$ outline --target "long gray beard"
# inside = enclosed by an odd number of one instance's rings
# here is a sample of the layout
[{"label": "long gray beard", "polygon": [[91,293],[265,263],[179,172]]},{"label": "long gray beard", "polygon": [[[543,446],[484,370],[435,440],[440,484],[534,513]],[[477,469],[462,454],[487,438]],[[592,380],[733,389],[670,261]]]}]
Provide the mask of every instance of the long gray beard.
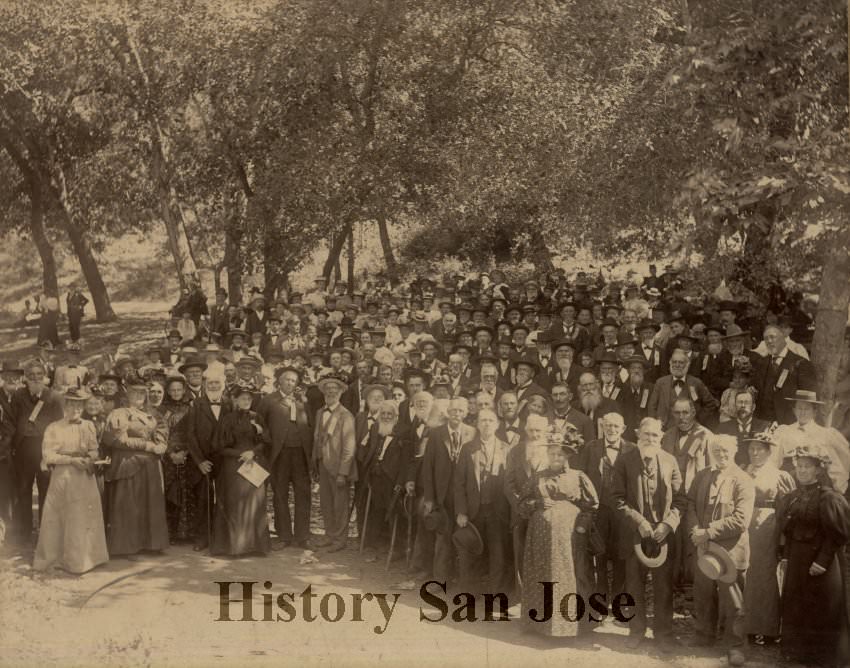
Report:
[{"label": "long gray beard", "polygon": [[378,422],[378,432],[380,436],[384,437],[392,435],[395,423],[390,423]]},{"label": "long gray beard", "polygon": [[581,401],[581,405],[585,412],[597,409],[600,404],[602,398],[600,394],[595,394],[593,395],[586,395],[582,396]]},{"label": "long gray beard", "polygon": [[641,457],[655,457],[661,450],[660,446],[647,446],[637,443],[640,451]]}]

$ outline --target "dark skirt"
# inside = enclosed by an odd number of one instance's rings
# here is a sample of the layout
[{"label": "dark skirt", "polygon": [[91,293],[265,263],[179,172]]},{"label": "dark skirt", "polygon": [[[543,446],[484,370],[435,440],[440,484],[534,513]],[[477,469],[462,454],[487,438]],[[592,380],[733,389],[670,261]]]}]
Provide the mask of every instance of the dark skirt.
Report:
[{"label": "dark skirt", "polygon": [[131,555],[144,550],[159,551],[166,549],[169,544],[162,476],[158,456],[149,453],[149,456],[135,458],[142,463],[138,471],[128,477],[108,481],[106,485],[107,507],[107,544],[110,556]]},{"label": "dark skirt", "polygon": [[788,657],[804,664],[825,666],[844,665],[847,658],[847,620],[844,602],[844,589],[838,557],[834,558],[826,573],[818,576],[808,575],[809,568],[817,554],[817,544],[791,540],[785,547],[788,563],[782,595],[781,644],[783,653]]},{"label": "dark skirt", "polygon": [[216,481],[216,501],[212,543],[210,553],[215,555],[238,556],[253,553],[266,554],[270,549],[270,540],[266,507],[266,484],[256,487],[237,472],[241,464],[237,457],[222,457]]}]

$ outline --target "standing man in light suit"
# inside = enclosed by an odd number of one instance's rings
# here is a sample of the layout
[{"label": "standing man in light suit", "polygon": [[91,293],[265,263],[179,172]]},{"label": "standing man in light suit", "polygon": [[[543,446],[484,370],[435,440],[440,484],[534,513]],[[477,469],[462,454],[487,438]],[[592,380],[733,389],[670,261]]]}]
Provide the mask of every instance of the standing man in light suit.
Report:
[{"label": "standing man in light suit", "polygon": [[317,384],[324,397],[325,406],[318,411],[315,426],[313,452],[314,476],[319,480],[321,509],[325,528],[325,539],[320,546],[328,546],[328,551],[334,552],[345,548],[348,530],[350,482],[358,480],[355,462],[355,420],[351,412],[340,404],[340,398],[348,387],[346,378],[339,374],[331,373],[320,379]]}]

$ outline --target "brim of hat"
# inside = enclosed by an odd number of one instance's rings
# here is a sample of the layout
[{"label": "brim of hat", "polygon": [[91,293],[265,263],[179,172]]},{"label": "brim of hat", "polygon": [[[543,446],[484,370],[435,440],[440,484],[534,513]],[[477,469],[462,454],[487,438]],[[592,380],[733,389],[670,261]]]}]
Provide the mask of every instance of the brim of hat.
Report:
[{"label": "brim of hat", "polygon": [[[737,578],[737,568],[728,551],[717,543],[710,541],[704,549],[705,553],[713,554],[726,564],[727,568],[724,574],[717,578],[717,581],[728,584],[735,582]],[[699,562],[700,553],[697,556],[697,562]]]},{"label": "brim of hat", "polygon": [[666,542],[660,546],[659,553],[656,557],[651,558],[647,556],[643,551],[639,534],[636,534],[633,549],[635,555],[640,562],[649,568],[657,568],[663,565],[666,561],[668,554],[668,546]]},{"label": "brim of hat", "polygon": [[348,388],[348,384],[338,379],[331,379],[325,378],[327,379],[322,379],[317,382],[317,386],[320,390],[328,384],[335,384],[340,386],[341,388],[346,389]]},{"label": "brim of hat", "polygon": [[791,397],[785,397],[785,400],[795,402],[799,401],[800,402],[808,403],[820,405],[824,405],[826,403],[823,401],[810,399]]}]

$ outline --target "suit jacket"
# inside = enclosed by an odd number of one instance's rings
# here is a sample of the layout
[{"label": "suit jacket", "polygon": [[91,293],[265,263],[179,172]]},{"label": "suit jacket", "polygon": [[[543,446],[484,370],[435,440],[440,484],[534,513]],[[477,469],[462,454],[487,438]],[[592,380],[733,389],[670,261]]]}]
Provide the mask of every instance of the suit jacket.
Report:
[{"label": "suit jacket", "polygon": [[[312,459],[316,462],[320,461],[329,474],[335,477],[340,475],[344,476],[349,480],[357,481],[357,470],[355,464],[355,455],[356,447],[355,438],[354,415],[340,403],[330,412],[327,407],[321,408],[317,413],[314,430]],[[330,417],[326,426],[324,423],[324,418],[329,413]]]},{"label": "suit jacket", "polygon": [[[383,475],[391,482],[392,486],[403,486],[406,481],[413,454],[412,444],[394,432],[380,463],[380,469]],[[369,440],[366,448],[358,448],[358,454],[362,453],[362,457],[359,462],[361,472],[367,475],[378,462],[384,442],[384,437],[380,435],[376,424],[368,433]]]},{"label": "suit jacket", "polygon": [[[457,514],[463,514],[474,521],[481,507],[481,470],[486,461],[479,436],[463,447],[457,465],[454,477],[454,509]],[[511,449],[510,445],[496,438],[493,459],[488,480],[485,484],[490,485],[493,493],[490,502],[498,517],[507,522],[510,517],[510,506],[504,494],[504,480],[507,464],[507,456]]]},{"label": "suit jacket", "polygon": [[504,369],[503,366],[503,361],[499,359],[496,363],[497,371],[497,386],[504,391],[512,391],[514,384],[514,366],[511,360],[504,361]]},{"label": "suit jacket", "polygon": [[684,380],[686,386],[678,397],[675,393],[673,375],[667,375],[662,377],[655,383],[649,399],[649,416],[660,419],[665,430],[673,423],[672,408],[676,399],[680,397],[690,397],[696,405],[698,421],[704,424],[714,424],[719,403],[700,379],[688,374]]},{"label": "suit jacket", "polygon": [[719,423],[714,433],[735,436],[738,442],[738,451],[735,457],[735,461],[743,470],[750,463],[749,459],[748,444],[743,440],[757,433],[764,431],[770,426],[770,422],[752,417],[749,430],[742,432],[736,419],[731,420]]},{"label": "suit jacket", "polygon": [[545,374],[539,374],[535,379],[536,382],[550,392],[555,383],[566,383],[570,389],[573,396],[577,396],[579,378],[585,370],[578,363],[572,363],[565,379],[560,369],[556,366],[550,366],[545,370]]},{"label": "suit jacket", "polygon": [[264,359],[271,353],[284,354],[283,344],[286,339],[285,334],[277,334],[275,340],[272,339],[272,335],[268,333],[264,335],[260,345],[260,354]]},{"label": "suit jacket", "polygon": [[707,353],[703,355],[700,361],[699,368],[695,370],[699,377],[713,394],[715,398],[719,399],[723,392],[728,388],[732,378],[732,354],[727,350],[723,349],[719,354],[713,355]]},{"label": "suit jacket", "polygon": [[[592,483],[600,500],[600,505],[613,505],[611,498],[613,488],[604,484],[602,472],[602,460],[606,455],[605,438],[589,441],[581,450],[576,460],[576,468],[586,474]],[[616,459],[615,464],[628,452],[636,447],[635,444],[621,438],[619,442],[620,451]]]},{"label": "suit jacket", "polygon": [[222,338],[226,337],[230,328],[229,317],[229,306],[226,304],[213,306],[210,315],[209,326],[210,330],[210,334],[215,333],[219,334]]},{"label": "suit jacket", "polygon": [[641,344],[636,347],[636,354],[641,356],[647,361],[650,366],[645,372],[644,378],[646,382],[653,383],[664,374],[662,371],[662,364],[665,358],[665,354],[659,345],[653,345],[649,352],[645,351]]},{"label": "suit jacket", "polygon": [[[61,397],[58,393],[46,387],[42,389],[39,400],[34,400],[27,386],[17,388],[11,397],[10,404],[11,420],[14,426],[14,432],[11,439],[11,450],[18,456],[22,456],[34,463],[40,462],[42,457],[42,449],[44,432],[48,425],[62,419],[64,415]],[[32,423],[28,420],[40,402],[43,403]]]},{"label": "suit jacket", "polygon": [[518,416],[509,425],[503,418],[500,422],[499,426],[496,431],[496,438],[507,443],[512,447],[518,444],[524,435],[524,420]]},{"label": "suit jacket", "polygon": [[592,346],[591,335],[587,328],[575,322],[569,329],[564,324],[559,317],[553,323],[548,333],[555,339],[567,339],[573,341],[576,345],[577,352],[584,351]]},{"label": "suit jacket", "polygon": [[[426,445],[420,473],[421,477],[425,502],[431,502],[436,507],[446,507],[447,502],[453,505],[454,498],[453,477],[455,472],[456,464],[450,457],[451,439],[448,424],[430,430]],[[459,428],[461,449],[475,438],[477,433],[475,428],[462,423]],[[450,521],[454,522],[454,517],[449,517]]]},{"label": "suit jacket", "polygon": [[798,389],[809,390],[816,390],[817,386],[815,372],[811,362],[788,350],[775,373],[771,374],[772,361],[770,356],[762,358],[753,369],[752,384],[759,392],[756,403],[755,417],[770,421],[776,421],[782,424],[793,424],[796,419],[793,413],[793,402],[785,399],[794,395]]},{"label": "suit jacket", "polygon": [[622,409],[623,416],[626,426],[626,431],[623,435],[628,439],[636,439],[637,430],[642,419],[649,416],[649,399],[655,386],[645,380],[635,395],[630,384],[626,382],[621,391],[619,397],[619,402]]},{"label": "suit jacket", "polygon": [[710,539],[727,550],[735,563],[738,570],[748,569],[750,552],[748,531],[754,508],[755,488],[751,476],[735,465],[726,470],[725,479],[719,485],[715,503],[710,502],[710,487],[718,472],[712,469],[705,469],[697,475],[688,494],[688,526],[706,529]]},{"label": "suit jacket", "polygon": [[367,383],[367,379],[359,379],[355,376],[343,394],[340,399],[340,403],[354,415],[361,411],[361,401],[365,402],[365,397],[361,396],[361,391],[360,384],[365,389]]},{"label": "suit jacket", "polygon": [[528,397],[537,394],[545,396],[548,396],[548,392],[545,389],[538,385],[533,380],[530,384],[521,390],[515,386],[513,390],[517,395],[518,401],[520,406],[519,411],[522,414],[527,402]]},{"label": "suit jacket", "polygon": [[222,398],[219,419],[215,418],[209,399],[205,394],[191,403],[185,418],[187,443],[187,448],[196,466],[187,466],[187,476],[191,484],[197,484],[204,476],[198,467],[203,461],[212,461],[214,444],[219,432],[222,418],[234,409],[230,400],[225,397]]},{"label": "suit jacket", "polygon": [[608,413],[616,413],[622,415],[622,409],[619,403],[603,396],[598,408],[589,413],[584,411],[579,402],[576,402],[575,409],[585,414],[594,426],[595,434],[594,439],[602,437],[601,419]]},{"label": "suit jacket", "polygon": [[[643,464],[640,450],[636,447],[619,456],[614,466],[613,487],[613,496],[615,508],[621,513],[624,520],[618,527],[618,550],[620,558],[626,558],[633,554],[633,546],[636,532],[641,523],[652,514],[645,506],[642,477]],[[679,524],[687,506],[687,499],[684,493],[682,476],[675,458],[663,450],[657,454],[657,483],[656,490],[652,498],[652,511],[659,522],[667,524],[672,529],[666,540],[670,541]]]},{"label": "suit jacket", "polygon": [[679,442],[681,434],[678,428],[674,426],[664,433],[661,443],[661,448],[676,458],[683,480],[685,494],[689,490],[697,473],[705,468],[710,467],[708,440],[713,434],[701,424],[695,424],[691,429],[680,446]]},{"label": "suit jacket", "polygon": [[[310,462],[313,449],[313,430],[310,424],[308,410],[305,404],[294,397],[290,398],[289,404],[285,405],[282,393],[278,390],[262,397],[257,404],[256,411],[262,421],[268,428],[271,444],[269,450],[269,465],[273,466],[282,449],[295,442],[303,449],[307,462]],[[290,407],[294,407],[294,414]]]},{"label": "suit jacket", "polygon": [[245,328],[248,339],[256,332],[266,333],[266,329],[267,319],[270,313],[268,309],[265,309],[261,318],[256,311],[250,309],[245,322]]}]

